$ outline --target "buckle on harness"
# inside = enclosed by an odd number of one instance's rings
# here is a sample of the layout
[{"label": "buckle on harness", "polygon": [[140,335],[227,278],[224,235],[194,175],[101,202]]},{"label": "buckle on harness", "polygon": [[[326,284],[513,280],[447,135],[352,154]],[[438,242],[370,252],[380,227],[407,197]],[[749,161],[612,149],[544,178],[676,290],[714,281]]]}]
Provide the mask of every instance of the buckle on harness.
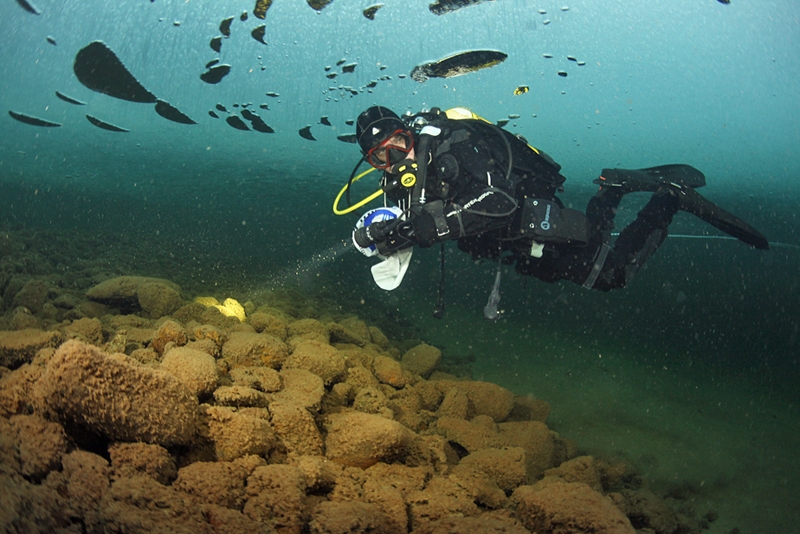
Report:
[{"label": "buckle on harness", "polygon": [[426,204],[425,209],[433,218],[436,227],[437,237],[442,238],[450,234],[450,230],[445,217],[443,209],[444,205],[443,201],[439,200]]}]

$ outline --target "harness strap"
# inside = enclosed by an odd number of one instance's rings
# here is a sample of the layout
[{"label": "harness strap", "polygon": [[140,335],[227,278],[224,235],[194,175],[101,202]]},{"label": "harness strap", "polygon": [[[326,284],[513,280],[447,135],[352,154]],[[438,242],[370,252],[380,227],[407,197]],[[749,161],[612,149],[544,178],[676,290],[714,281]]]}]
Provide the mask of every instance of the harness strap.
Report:
[{"label": "harness strap", "polygon": [[450,232],[450,230],[445,217],[444,210],[444,203],[441,201],[435,201],[427,204],[426,210],[432,217],[436,226],[437,236],[440,238],[446,237]]}]

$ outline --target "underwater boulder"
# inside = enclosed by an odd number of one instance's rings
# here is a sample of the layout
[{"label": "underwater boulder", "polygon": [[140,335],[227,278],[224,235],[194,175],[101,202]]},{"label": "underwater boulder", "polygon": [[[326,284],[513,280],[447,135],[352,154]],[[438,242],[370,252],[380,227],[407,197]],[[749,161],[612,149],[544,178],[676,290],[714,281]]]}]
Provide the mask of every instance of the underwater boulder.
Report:
[{"label": "underwater boulder", "polygon": [[106,280],[88,289],[86,293],[86,298],[104,304],[115,307],[128,308],[137,308],[140,306],[138,298],[138,289],[140,285],[148,283],[156,283],[161,284],[177,292],[180,292],[180,287],[172,282],[164,279],[150,277],[132,276],[121,276]]},{"label": "underwater boulder", "polygon": [[167,446],[190,443],[194,438],[199,415],[197,399],[185,386],[168,373],[126,363],[110,357],[96,348],[71,339],[60,346],[47,364],[44,374],[34,388],[34,402],[42,413],[59,421],[72,423],[113,440],[155,443]]},{"label": "underwater boulder", "polygon": [[588,532],[624,534],[635,534],[635,530],[626,516],[613,503],[611,499],[593,490],[588,485],[577,483],[552,483],[540,488],[535,486],[521,486],[514,491],[511,498],[516,504],[515,517],[520,520],[525,527],[534,532]]}]

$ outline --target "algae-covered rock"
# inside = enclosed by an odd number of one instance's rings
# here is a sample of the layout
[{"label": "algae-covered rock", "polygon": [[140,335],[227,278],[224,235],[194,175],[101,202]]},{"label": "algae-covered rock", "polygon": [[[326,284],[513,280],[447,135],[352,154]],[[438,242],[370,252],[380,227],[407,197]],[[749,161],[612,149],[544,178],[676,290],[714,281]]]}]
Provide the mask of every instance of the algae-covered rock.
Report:
[{"label": "algae-covered rock", "polygon": [[32,392],[35,385],[43,373],[43,369],[39,365],[29,364],[24,364],[12,372],[6,373],[0,380],[0,417],[9,417],[16,414],[29,413],[32,411]]},{"label": "algae-covered rock", "polygon": [[100,516],[105,532],[125,532],[138,533],[155,532],[183,534],[195,533],[210,534],[215,531],[207,522],[207,516],[201,507],[192,503],[186,495],[169,486],[165,486],[146,476],[124,477],[116,480],[104,495],[100,505]]},{"label": "algae-covered rock", "polygon": [[407,530],[393,530],[390,522],[378,504],[355,501],[344,502],[340,501],[323,501],[312,512],[312,518],[310,524],[311,531],[316,533],[373,532],[389,533],[398,532],[407,532]]},{"label": "algae-covered rock", "polygon": [[82,517],[86,532],[96,532],[102,530],[102,522],[99,512],[100,503],[110,487],[110,469],[107,461],[99,455],[84,450],[74,450],[62,459],[63,469],[63,474],[66,479],[65,493],[69,496],[69,514],[73,517]]},{"label": "algae-covered rock", "polygon": [[111,459],[111,474],[113,479],[145,475],[150,477],[162,484],[169,484],[177,475],[177,467],[174,459],[165,448],[155,444],[137,443],[116,443],[109,447],[108,451]]},{"label": "algae-covered rock", "polygon": [[300,469],[291,465],[273,464],[257,467],[247,479],[246,487],[247,499],[243,511],[246,516],[254,520],[270,525],[279,532],[286,533],[299,533],[304,532],[303,526],[306,502],[306,491],[305,477]]},{"label": "algae-covered rock", "polygon": [[234,509],[241,509],[244,503],[245,485],[246,478],[250,473],[246,467],[235,462],[195,462],[179,470],[177,478],[172,485],[172,487],[185,493],[192,495],[200,501]]},{"label": "algae-covered rock", "polygon": [[267,407],[269,404],[269,397],[265,394],[253,388],[239,385],[232,386],[222,386],[218,388],[213,392],[216,403],[223,406],[248,407]]},{"label": "algae-covered rock", "polygon": [[282,387],[280,375],[275,369],[265,367],[250,367],[242,366],[230,370],[230,377],[234,385],[250,387],[263,392],[278,392]]},{"label": "algae-covered rock", "polygon": [[304,318],[290,323],[287,328],[288,341],[290,345],[296,345],[299,341],[308,340],[316,340],[325,343],[329,343],[331,338],[330,328],[318,320],[311,318]]},{"label": "algae-covered rock", "polygon": [[283,369],[298,368],[308,370],[321,378],[325,385],[330,385],[344,374],[346,367],[345,359],[339,351],[330,345],[315,341],[306,341],[297,345],[292,353],[283,364]]},{"label": "algae-covered rock", "polygon": [[[363,346],[371,340],[369,331],[368,329],[355,331],[340,323],[330,323],[328,326],[330,333],[331,342],[350,344],[359,346]],[[364,323],[359,322],[356,325]]]},{"label": "algae-covered rock", "polygon": [[284,369],[279,372],[284,388],[273,396],[275,401],[283,401],[297,404],[313,412],[317,412],[321,406],[322,399],[325,394],[325,389],[322,379],[316,375],[306,370],[297,368],[299,369]]},{"label": "algae-covered rock", "polygon": [[526,473],[525,450],[519,447],[509,447],[507,448],[488,448],[477,451],[463,458],[459,464],[459,468],[467,468],[475,470],[485,475],[501,489],[508,494],[526,481]]},{"label": "algae-covered rock", "polygon": [[273,431],[268,421],[260,418],[238,413],[229,408],[220,406],[204,406],[209,436],[213,442],[217,460],[224,461],[231,461],[247,455],[253,455],[266,456],[275,445],[276,439]]},{"label": "algae-covered rock", "polygon": [[474,410],[474,415],[488,415],[496,422],[506,421],[514,406],[514,393],[494,383],[479,381],[463,381],[441,380],[436,384],[444,393],[452,387],[456,387],[463,390],[467,394],[471,406]]},{"label": "algae-covered rock", "polygon": [[412,382],[412,377],[410,373],[402,368],[400,362],[386,356],[378,356],[373,360],[372,369],[375,376],[380,382],[396,388],[401,388]]},{"label": "algae-covered rock", "polygon": [[505,422],[498,425],[500,433],[506,443],[511,446],[521,447],[526,451],[527,479],[529,483],[539,479],[545,471],[554,467],[558,463],[555,458],[556,450],[556,443],[555,434],[543,423],[535,421],[528,421],[524,422]]},{"label": "algae-covered rock", "polygon": [[15,368],[19,366],[23,363],[32,361],[37,351],[46,347],[56,347],[62,342],[62,336],[59,332],[47,331],[43,331],[36,329],[25,329],[14,331],[0,331],[0,366],[11,368]]},{"label": "algae-covered rock", "polygon": [[103,326],[100,320],[96,318],[79,318],[63,328],[63,332],[67,338],[74,338],[87,343],[98,346],[102,344],[104,339],[103,330]]},{"label": "algae-covered rock", "polygon": [[196,396],[177,379],[168,373],[141,366],[134,366],[108,357],[96,348],[71,339],[63,344],[48,363],[44,373],[34,389],[35,404],[44,412],[65,423],[74,423],[114,440],[156,443],[166,446],[189,443],[194,437],[198,420],[198,405]]},{"label": "algae-covered rock", "polygon": [[446,417],[467,420],[470,415],[470,402],[466,392],[459,388],[454,386],[446,392],[436,412],[437,417]]},{"label": "algae-covered rock", "polygon": [[372,342],[378,345],[381,349],[386,350],[391,346],[390,342],[386,335],[377,327],[371,325],[369,328],[370,337]]},{"label": "algae-covered rock", "polygon": [[288,451],[301,455],[314,455],[319,456],[323,454],[323,440],[312,415],[300,405],[287,402],[272,402],[269,408],[272,416],[271,424],[276,434]]},{"label": "algae-covered rock", "polygon": [[288,331],[286,322],[284,318],[277,314],[260,311],[256,312],[248,316],[247,321],[258,333],[266,333],[272,335],[285,341],[288,336]]},{"label": "algae-covered rock", "polygon": [[18,415],[11,417],[10,422],[13,429],[15,446],[21,466],[21,473],[27,477],[38,479],[44,478],[50,470],[60,468],[62,456],[67,452],[68,445],[67,437],[62,426],[57,423],[51,422],[37,415]]},{"label": "algae-covered rock", "polygon": [[155,332],[152,336],[151,346],[158,354],[162,354],[168,343],[174,343],[175,345],[182,346],[188,342],[188,335],[184,327],[179,323],[167,319]]},{"label": "algae-covered rock", "polygon": [[670,534],[683,531],[678,529],[679,522],[674,511],[661,499],[650,490],[646,488],[641,488],[637,490],[625,489],[613,496],[614,502],[631,521],[640,529],[651,529],[657,534]]},{"label": "algae-covered rock", "polygon": [[441,350],[435,347],[423,343],[409,350],[401,358],[402,366],[413,374],[420,375],[427,379],[439,364],[442,356]]},{"label": "algae-covered rock", "polygon": [[182,307],[183,303],[179,290],[160,282],[144,282],[137,287],[136,293],[139,306],[153,319],[157,319],[170,314]]},{"label": "algae-covered rock", "polygon": [[544,477],[557,477],[566,482],[579,482],[587,485],[596,491],[602,491],[601,474],[598,468],[598,464],[592,456],[581,456],[564,462],[554,468],[548,470],[544,472]]},{"label": "algae-covered rock", "polygon": [[437,422],[436,429],[437,433],[445,437],[449,442],[454,443],[471,453],[487,448],[491,448],[501,447],[507,444],[505,440],[498,433],[478,424],[460,419],[445,417],[440,417]]},{"label": "algae-covered rock", "polygon": [[149,283],[154,283],[161,284],[177,292],[180,292],[180,287],[169,280],[148,277],[134,276],[120,276],[102,282],[90,288],[86,293],[86,297],[91,300],[110,306],[130,309],[139,307],[138,290],[141,285]]},{"label": "algae-covered rock", "polygon": [[243,366],[266,366],[279,369],[288,356],[288,348],[285,343],[275,336],[248,332],[233,332],[222,347],[222,355],[232,368]]},{"label": "algae-covered rock", "polygon": [[409,453],[415,434],[399,423],[380,416],[358,412],[331,414],[327,426],[326,455],[329,459],[346,466],[367,468],[381,461],[387,462],[402,461]]},{"label": "algae-covered rock", "polygon": [[539,489],[533,486],[521,486],[514,491],[511,499],[517,503],[515,514],[525,527],[534,532],[549,532],[557,534],[576,532],[588,532],[610,534],[635,534],[635,531],[627,517],[613,503],[610,499],[595,491],[585,484],[577,483],[553,483]]},{"label": "algae-covered rock", "polygon": [[187,347],[176,347],[166,353],[161,363],[161,369],[168,372],[177,378],[195,394],[199,397],[207,395],[213,392],[217,385],[218,375],[215,359],[207,353]]},{"label": "algae-covered rock", "polygon": [[49,286],[44,280],[38,279],[31,279],[16,293],[11,304],[17,306],[22,306],[30,310],[33,314],[37,314],[42,311],[44,305],[47,301],[50,290]]}]

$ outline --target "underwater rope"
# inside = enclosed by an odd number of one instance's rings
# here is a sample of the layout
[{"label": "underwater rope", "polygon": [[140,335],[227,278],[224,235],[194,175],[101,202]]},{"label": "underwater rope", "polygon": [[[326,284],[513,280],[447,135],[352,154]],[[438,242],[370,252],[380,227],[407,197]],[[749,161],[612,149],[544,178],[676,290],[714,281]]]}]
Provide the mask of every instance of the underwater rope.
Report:
[{"label": "underwater rope", "polygon": [[[702,235],[680,234],[668,234],[669,235],[666,237],[693,239],[707,239],[730,240],[738,240],[737,238],[729,236]],[[780,242],[768,241],[769,246],[789,248],[800,249],[800,245]],[[618,236],[620,232],[613,232],[611,236]]]}]

